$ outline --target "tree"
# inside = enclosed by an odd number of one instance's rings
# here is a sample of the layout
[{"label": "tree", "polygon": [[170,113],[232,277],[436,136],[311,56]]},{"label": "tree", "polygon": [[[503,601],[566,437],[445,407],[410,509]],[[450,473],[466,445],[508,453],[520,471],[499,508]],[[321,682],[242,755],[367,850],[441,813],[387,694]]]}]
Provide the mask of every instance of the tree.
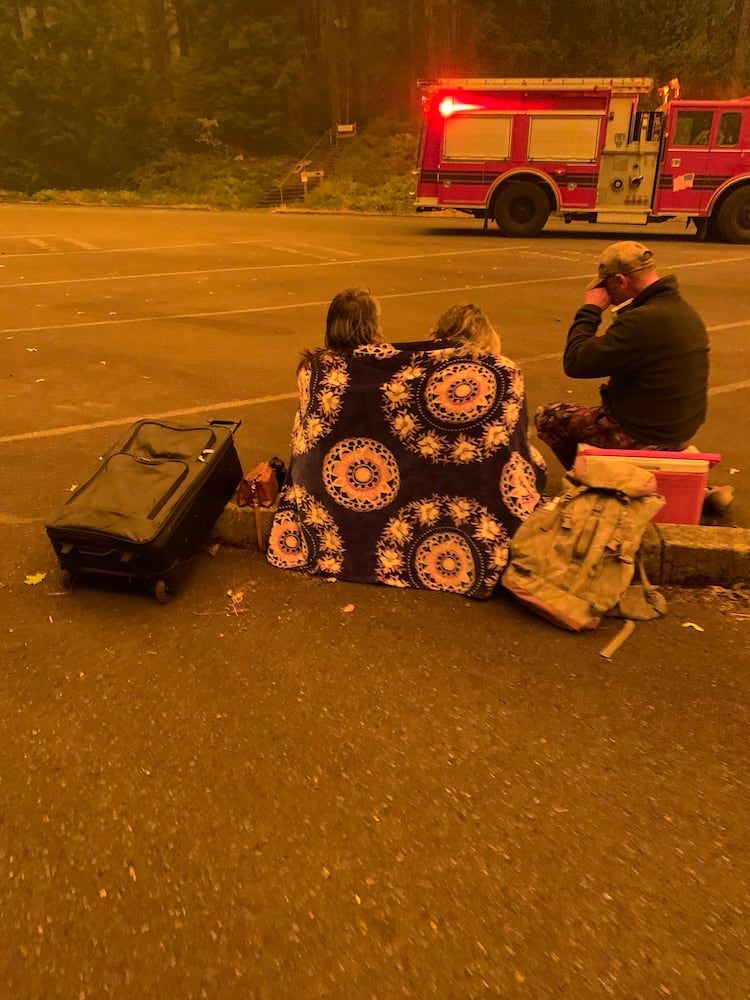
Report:
[{"label": "tree", "polygon": [[31,191],[40,186],[116,184],[149,158],[210,146],[231,155],[301,154],[330,126],[349,121],[361,124],[385,115],[401,118],[418,111],[417,80],[439,76],[653,76],[657,83],[679,76],[689,96],[730,96],[749,82],[750,0],[660,0],[631,0],[627,5],[609,0],[305,0],[87,0],[0,0],[0,184]]},{"label": "tree", "polygon": [[748,82],[748,48],[750,44],[750,0],[740,0],[737,35],[732,64],[732,81],[741,86]]},{"label": "tree", "polygon": [[[146,98],[147,82],[133,0],[103,0],[94,11],[86,0],[66,0],[65,7],[52,7],[41,3],[7,6],[0,15],[0,40],[4,69],[0,124],[0,167],[5,182],[28,191],[41,183],[49,185],[109,183],[149,151],[152,118]],[[132,133],[138,131],[142,140],[134,145]]]}]

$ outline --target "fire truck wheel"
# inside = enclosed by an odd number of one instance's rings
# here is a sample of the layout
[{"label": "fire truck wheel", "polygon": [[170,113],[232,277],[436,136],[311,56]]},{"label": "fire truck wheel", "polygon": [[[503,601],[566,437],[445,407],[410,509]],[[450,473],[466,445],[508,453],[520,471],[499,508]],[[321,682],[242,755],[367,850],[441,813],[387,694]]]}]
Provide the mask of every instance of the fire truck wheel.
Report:
[{"label": "fire truck wheel", "polygon": [[494,202],[494,214],[497,225],[502,234],[511,237],[533,237],[540,233],[549,217],[550,207],[546,194],[538,185],[530,182],[511,182],[499,192]]},{"label": "fire truck wheel", "polygon": [[750,243],[750,186],[745,185],[732,191],[722,203],[719,208],[717,221],[720,234],[726,242],[739,243]]}]

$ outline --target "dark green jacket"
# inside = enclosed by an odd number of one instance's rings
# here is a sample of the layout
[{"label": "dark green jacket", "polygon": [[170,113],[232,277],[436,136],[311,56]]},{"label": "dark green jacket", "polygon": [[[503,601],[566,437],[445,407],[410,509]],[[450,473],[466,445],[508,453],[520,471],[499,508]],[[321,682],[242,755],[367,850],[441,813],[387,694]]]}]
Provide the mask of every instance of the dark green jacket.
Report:
[{"label": "dark green jacket", "polygon": [[603,403],[608,414],[629,434],[642,444],[673,446],[689,441],[705,421],[707,405],[708,365],[709,349],[707,331],[699,315],[680,295],[676,278],[670,275],[654,282],[622,309],[602,336],[596,336],[602,317],[602,310],[592,304],[579,308],[569,332],[563,362],[565,373],[572,378],[610,377],[608,383],[601,387]]}]

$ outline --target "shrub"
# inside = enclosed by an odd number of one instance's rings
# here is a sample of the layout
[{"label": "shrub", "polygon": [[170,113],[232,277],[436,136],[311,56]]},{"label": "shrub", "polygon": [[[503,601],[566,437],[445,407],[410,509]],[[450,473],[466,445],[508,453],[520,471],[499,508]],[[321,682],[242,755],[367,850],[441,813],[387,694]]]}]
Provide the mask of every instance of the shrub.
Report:
[{"label": "shrub", "polygon": [[[262,158],[230,154],[223,148],[197,152],[170,151],[133,170],[118,189],[98,188],[76,190],[41,188],[31,196],[37,202],[88,204],[180,206],[186,204],[225,209],[257,208],[269,192],[277,190],[279,181],[293,171],[295,161],[281,156]],[[325,144],[325,176],[319,187],[310,189],[304,207],[315,210],[387,213],[409,213],[413,207],[413,169],[416,153],[416,135],[401,124],[386,118],[372,122],[356,136],[341,140],[331,154],[329,145]],[[19,200],[27,195],[0,191],[0,200]]]},{"label": "shrub", "polygon": [[274,186],[277,177],[288,161],[279,157],[264,159],[251,159],[227,156],[216,152],[186,154],[177,152],[170,152],[134,172],[129,179],[134,187],[145,199],[159,203],[174,203],[178,200],[230,209],[246,208],[258,205],[269,188]]}]

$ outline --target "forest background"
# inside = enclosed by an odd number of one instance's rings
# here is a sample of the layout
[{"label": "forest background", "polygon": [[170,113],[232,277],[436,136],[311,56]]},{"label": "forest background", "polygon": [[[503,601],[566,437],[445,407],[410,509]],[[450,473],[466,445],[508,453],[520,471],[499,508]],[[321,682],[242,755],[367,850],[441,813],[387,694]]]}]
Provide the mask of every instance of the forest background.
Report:
[{"label": "forest background", "polygon": [[[0,189],[3,197],[56,198],[64,191],[87,189],[89,199],[174,203],[187,201],[224,207],[255,206],[306,157],[327,160],[326,183],[314,192],[313,202],[338,207],[386,209],[408,207],[420,127],[420,97],[417,81],[444,76],[651,76],[658,85],[679,76],[685,97],[740,97],[750,89],[750,0],[523,0],[71,0],[0,0]],[[338,140],[338,125],[357,125],[345,138]],[[322,157],[327,145],[340,155]]]}]

